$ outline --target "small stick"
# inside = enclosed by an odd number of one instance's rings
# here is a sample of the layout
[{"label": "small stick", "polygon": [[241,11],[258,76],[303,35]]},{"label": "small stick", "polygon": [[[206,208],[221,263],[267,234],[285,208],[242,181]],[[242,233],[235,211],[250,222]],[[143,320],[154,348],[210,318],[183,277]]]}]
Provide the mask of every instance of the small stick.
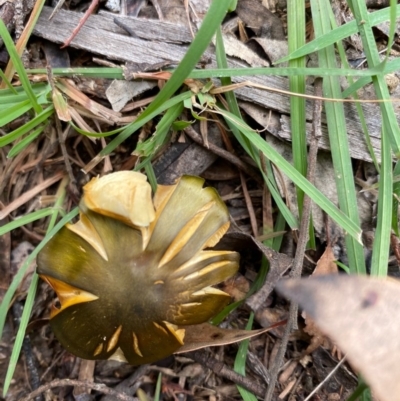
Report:
[{"label": "small stick", "polygon": [[253,236],[256,238],[258,235],[258,231],[257,222],[253,205],[251,199],[250,195],[249,195],[246,181],[244,175],[242,171],[239,171],[241,183],[245,200],[246,205],[249,213],[251,225],[253,233]]},{"label": "small stick", "polygon": [[82,27],[94,10],[98,4],[100,0],[92,0],[92,2],[89,7],[80,20],[78,24],[70,36],[64,43],[61,47],[61,49],[66,47],[69,46],[72,41],[78,33]]},{"label": "small stick", "polygon": [[22,401],[29,401],[33,399],[37,396],[52,388],[58,387],[69,386],[79,386],[84,387],[87,389],[92,389],[108,395],[112,396],[121,401],[138,401],[138,399],[121,393],[110,388],[103,384],[99,383],[95,383],[84,381],[69,379],[56,379],[49,383],[41,386],[36,390],[32,392],[27,396],[19,400]]}]

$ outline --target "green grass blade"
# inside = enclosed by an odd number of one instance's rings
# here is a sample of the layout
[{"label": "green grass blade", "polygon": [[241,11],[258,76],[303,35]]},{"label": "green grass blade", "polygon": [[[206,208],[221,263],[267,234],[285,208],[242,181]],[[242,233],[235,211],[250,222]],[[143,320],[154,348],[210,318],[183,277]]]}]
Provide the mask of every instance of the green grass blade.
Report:
[{"label": "green grass blade", "polygon": [[0,76],[1,80],[5,83],[8,88],[12,93],[17,94],[17,92],[16,90],[6,76],[3,71],[3,70],[0,69]]},{"label": "green grass blade", "polygon": [[3,394],[4,398],[7,393],[14,373],[18,360],[22,346],[23,341],[25,336],[26,328],[28,324],[35,297],[38,280],[38,275],[34,273],[30,284],[21,319],[20,324],[13,348],[8,367],[4,383]]},{"label": "green grass blade", "polygon": [[388,60],[394,43],[396,31],[396,4],[397,4],[396,0],[390,0],[390,24],[388,38],[387,48],[386,52],[386,56],[382,64],[382,69],[384,69],[384,67]]},{"label": "green grass blade", "polygon": [[[272,195],[276,203],[278,208],[284,216],[288,224],[292,229],[296,229],[298,226],[297,220],[291,212],[283,200],[277,188],[269,161],[267,159],[267,168],[269,169],[269,173],[267,176],[262,170],[259,152],[251,143],[229,119],[224,119],[233,133],[247,153],[248,153],[257,164]],[[216,53],[217,63],[219,67],[224,68],[228,66],[221,30],[219,29],[216,35]],[[230,111],[239,119],[241,119],[241,113],[234,92],[230,91],[224,94]],[[221,77],[221,81],[222,85],[230,85],[232,82],[229,76],[227,77]]]},{"label": "green grass blade", "polygon": [[30,223],[37,220],[44,218],[54,213],[54,208],[45,208],[47,209],[43,209],[30,213],[29,214],[16,219],[13,221],[5,225],[0,227],[0,236],[15,229]]},{"label": "green grass blade", "polygon": [[[369,76],[360,78],[345,90],[344,90],[342,94],[343,98],[349,97],[357,91],[366,85],[372,82],[372,75],[377,73],[375,68],[369,71],[374,72]],[[391,73],[396,72],[400,69],[400,58],[395,58],[394,60],[388,61],[384,67],[384,70],[380,72],[383,74],[387,74]],[[394,99],[392,99],[387,102],[392,102],[397,101]],[[346,74],[343,75],[346,76]]]},{"label": "green grass blade", "polygon": [[[217,64],[219,68],[224,69],[228,69],[228,63],[225,50],[221,28],[218,28],[216,35],[216,54]],[[240,117],[240,111],[234,91],[225,93],[225,97],[228,103],[229,107],[229,111]],[[230,79],[230,75],[221,77],[221,85],[227,86],[232,84],[232,80]]]},{"label": "green grass blade", "polygon": [[[358,227],[359,225],[359,219],[354,178],[349,148],[343,103],[325,102],[325,108],[329,134],[330,145],[336,180],[336,184],[340,208]],[[329,1],[323,0],[312,0],[310,1],[313,18],[315,35],[318,37],[329,32],[331,28],[329,15],[325,9],[330,6]],[[355,238],[347,235],[345,237],[350,269],[355,273],[366,273],[363,247]],[[337,77],[325,77],[323,80],[323,95],[327,97],[341,97],[341,92],[340,84]],[[336,65],[335,50],[333,46],[329,46],[318,52],[319,65],[323,68],[331,68]]]},{"label": "green grass blade", "polygon": [[[221,29],[219,28],[216,35],[216,53],[217,63],[218,67],[223,68],[228,68],[228,63],[225,50]],[[225,97],[229,107],[229,111],[235,115],[240,119],[241,115],[240,109],[238,105],[236,97],[233,91],[225,92]],[[243,138],[247,152],[251,155],[253,159],[258,157],[252,148],[251,143],[245,138]],[[231,76],[223,76],[225,77],[220,77],[221,83],[224,87],[232,84]],[[233,125],[228,121],[227,122],[230,126],[231,130],[235,131],[236,136],[240,135],[240,131]]]},{"label": "green grass blade", "polygon": [[364,393],[369,392],[369,388],[367,384],[359,377],[359,381],[357,386],[355,390],[353,392],[347,399],[347,401],[360,401],[361,398],[359,397],[363,397]]},{"label": "green grass blade", "polygon": [[[0,89],[0,104],[5,104],[7,105],[17,103],[22,101],[28,99],[26,92],[22,86],[14,87],[13,86],[13,90],[8,89]],[[40,82],[42,83],[38,83],[32,84],[31,88],[35,95],[38,99],[43,93],[48,93],[50,86],[46,83]]]},{"label": "green grass blade", "polygon": [[[306,118],[305,99],[293,96],[290,96],[290,121],[292,136],[292,151],[294,167],[304,176],[306,176],[307,170],[307,152],[306,129]],[[293,52],[305,44],[305,32],[306,28],[305,3],[294,0],[288,0],[287,8],[288,12],[288,43],[289,53]],[[289,89],[291,92],[305,94],[305,76],[291,76],[289,79]],[[304,192],[296,186],[297,195],[297,199],[299,214],[301,217],[304,196]],[[296,68],[305,68],[305,57],[289,61],[289,67]]]},{"label": "green grass blade", "polygon": [[[262,67],[246,68],[230,68],[226,67],[215,69],[204,69],[192,70],[187,77],[196,79],[215,78],[241,76],[256,76],[254,75],[269,76],[273,75],[282,76],[309,76],[313,75],[318,76],[346,76],[363,77],[368,78],[372,75],[383,73],[376,68],[367,68],[360,70],[345,68],[324,69],[316,67],[295,68],[291,67],[276,67],[266,68]],[[78,75],[90,77],[97,77],[102,75],[102,68],[97,68],[98,72],[92,71],[89,73],[82,73],[81,69],[75,67],[70,69],[54,69],[53,72],[59,70],[59,76],[73,76]],[[390,63],[395,63],[396,59],[388,63],[384,70],[387,74]],[[46,73],[44,69],[36,70],[28,70],[38,73]],[[122,68],[116,79],[124,79],[122,75]],[[396,71],[395,64],[392,64],[391,71]],[[176,70],[170,69],[164,70],[172,73]],[[81,73],[82,74],[75,74],[75,70]],[[94,67],[90,70],[96,70]],[[107,72],[104,74],[107,76]]]},{"label": "green grass blade", "polygon": [[[394,180],[393,189],[393,193],[395,196],[393,197],[392,210],[392,228],[395,234],[395,235],[399,237],[400,233],[399,231],[398,214],[399,203],[398,199],[400,199],[400,181],[396,179],[395,178]],[[397,161],[397,162],[394,169],[393,174],[396,178],[400,175],[400,161]]]},{"label": "green grass blade", "polygon": [[[303,176],[307,176],[307,145],[306,122],[306,102],[305,98],[294,96],[290,96],[290,123],[292,135],[292,149],[293,165]],[[300,48],[305,44],[306,22],[305,3],[294,0],[288,0],[287,11],[288,9],[288,46],[289,54]],[[289,90],[294,93],[302,94],[306,94],[306,81],[305,76],[289,76]],[[296,186],[297,202],[298,207],[299,219],[301,218],[302,214],[304,199],[304,193],[300,188]],[[305,56],[289,61],[289,67],[301,69],[306,67],[306,63]],[[309,247],[315,249],[315,239],[314,228],[312,224],[312,220],[310,220],[309,233]]]},{"label": "green grass blade", "polygon": [[[253,76],[257,75],[264,76],[309,76],[313,75],[322,77],[327,76],[349,76],[370,78],[372,75],[382,73],[375,68],[371,68],[360,70],[341,68],[336,68],[328,69],[308,67],[301,68],[285,67],[272,67],[268,68],[260,67],[256,67],[252,68],[232,68],[214,69],[194,70],[189,74],[189,78],[199,79],[228,77],[245,76]],[[391,63],[393,63],[397,60],[392,60]],[[396,68],[390,67],[394,70]]]},{"label": "green grass blade", "polygon": [[383,129],[381,136],[381,146],[382,160],[379,178],[378,206],[377,222],[374,239],[371,266],[371,275],[387,276],[391,229],[392,217],[393,182],[391,150],[387,133]]},{"label": "green grass blade", "polygon": [[41,134],[45,128],[45,126],[41,126],[29,134],[19,142],[12,147],[12,148],[7,155],[7,158],[12,158],[16,156]]},{"label": "green grass blade", "polygon": [[[368,130],[368,128],[364,114],[363,108],[362,108],[360,103],[356,102],[355,105],[360,121],[361,126],[364,136],[365,142],[372,160],[378,172],[380,167],[375,154],[371,141]],[[347,59],[346,53],[342,42],[337,42],[336,46],[339,53],[341,62],[344,67],[348,68],[349,66]],[[334,28],[336,28],[336,22],[334,14],[330,7],[329,10],[331,25]],[[350,85],[354,83],[353,77],[346,77]],[[354,93],[353,95],[355,99],[358,99],[358,94]]]},{"label": "green grass blade", "polygon": [[[363,44],[363,49],[370,67],[384,67],[384,63],[381,64],[379,55],[370,19],[370,15],[368,12],[365,1],[357,0],[349,0],[348,3],[355,17]],[[400,157],[400,128],[397,121],[393,106],[390,102],[385,102],[383,103],[379,103],[385,132],[389,133],[392,149],[396,157]],[[390,94],[383,74],[372,76],[372,80],[376,95],[378,99],[386,99],[390,100]]]},{"label": "green grass blade", "polygon": [[[353,20],[331,31],[320,36],[289,55],[277,61],[276,64],[307,55],[322,49],[330,45],[332,45],[358,32],[357,21]],[[391,19],[391,9],[388,7],[369,14],[369,21],[371,26],[374,26]],[[400,17],[400,4],[395,8],[396,17]]]},{"label": "green grass blade", "polygon": [[73,121],[69,121],[68,123],[80,134],[85,136],[98,138],[111,136],[117,134],[121,133],[126,127],[121,127],[114,130],[99,133],[86,131],[80,128],[73,123]]},{"label": "green grass blade", "polygon": [[35,95],[33,91],[28,77],[21,60],[18,54],[14,44],[10,35],[3,21],[0,18],[0,36],[3,40],[5,45],[8,52],[21,81],[21,83],[31,103],[32,107],[38,115],[42,112],[42,108],[38,102]]},{"label": "green grass blade", "polygon": [[[59,223],[54,227],[57,216],[65,199],[66,192],[65,188],[69,178],[65,177],[62,181],[56,195],[57,199],[52,210],[50,221],[45,238],[41,242],[27,258],[15,276],[4,297],[0,306],[0,339],[1,337],[7,312],[15,292],[16,291],[28,268],[42,248],[63,225],[78,214],[78,208],[76,208],[67,215],[61,219]],[[7,392],[13,376],[20,353],[27,326],[32,309],[37,285],[38,276],[35,272],[29,288],[22,315],[21,321],[13,348],[11,358],[8,367],[5,380],[3,392],[4,397]]]},{"label": "green grass blade", "polygon": [[154,170],[153,166],[150,161],[149,159],[148,162],[144,164],[145,171],[149,182],[151,186],[153,193],[156,193],[157,189],[157,179]]},{"label": "green grass blade", "polygon": [[[53,76],[70,77],[77,77],[75,76],[93,78],[116,79],[124,79],[123,69],[119,67],[112,68],[100,67],[79,67],[77,68],[52,68],[52,72]],[[28,74],[47,74],[47,70],[44,68],[39,68],[37,69],[28,69],[26,70]]]},{"label": "green grass blade", "polygon": [[273,172],[272,166],[269,159],[266,160],[267,174],[266,174],[261,170],[261,166],[259,158],[255,160],[259,168],[262,173],[264,180],[280,212],[284,217],[286,222],[291,229],[292,230],[296,230],[300,227],[297,219],[290,210],[284,201],[278,189]]},{"label": "green grass blade", "polygon": [[31,130],[35,128],[40,124],[47,120],[54,112],[54,106],[50,106],[44,110],[34,118],[27,123],[11,132],[11,133],[7,134],[0,138],[0,148],[14,141]]},{"label": "green grass blade", "polygon": [[[153,112],[145,116],[145,118],[141,118],[143,114],[138,117],[134,122],[130,124],[114,139],[100,152],[100,156],[104,156],[108,154],[114,150],[115,144],[121,142],[126,139],[134,132],[140,128],[146,123],[164,111],[169,109],[177,104],[181,103],[188,99],[193,95],[191,91],[187,91],[176,96],[162,104]],[[99,134],[91,134],[91,136],[101,135]]]},{"label": "green grass blade", "polygon": [[290,179],[297,185],[322,209],[339,225],[351,236],[361,243],[361,230],[358,224],[353,221],[341,211],[302,175],[286,160],[279,154],[265,141],[249,127],[246,125],[233,114],[223,110],[220,110],[221,115],[222,114],[233,123],[234,123],[244,136],[258,149]]},{"label": "green grass blade", "polygon": [[32,108],[31,103],[29,99],[23,101],[6,108],[0,111],[0,127],[4,127],[5,125],[18,118],[27,112]]},{"label": "green grass blade", "polygon": [[184,109],[183,102],[180,102],[170,107],[166,112],[159,122],[156,127],[155,133],[148,139],[143,142],[138,143],[134,152],[137,155],[143,157],[148,157],[151,159],[161,146],[162,146],[166,143],[167,137],[173,123],[180,115]]},{"label": "green grass blade", "polygon": [[[234,370],[241,375],[245,376],[246,372],[246,363],[247,355],[249,344],[249,339],[241,341],[235,360],[234,365]],[[252,393],[248,390],[238,385],[237,386],[238,390],[242,397],[244,401],[257,401],[257,397]],[[251,312],[249,318],[248,324],[246,326],[246,330],[251,330],[253,323],[254,318],[254,314],[255,313]]]},{"label": "green grass blade", "polygon": [[[228,68],[228,63],[225,50],[221,29],[219,28],[216,35],[216,53],[217,63],[218,67],[223,68]],[[229,111],[235,115],[240,119],[241,115],[240,109],[238,105],[236,97],[233,91],[225,92],[225,97],[229,107]],[[246,138],[242,138],[242,140],[245,144],[247,151],[252,157],[254,159],[259,158],[255,151],[252,147],[250,142]],[[224,87],[232,84],[231,76],[220,77],[221,83]],[[226,122],[230,125],[231,130],[235,131],[236,136],[241,134],[235,125],[230,124],[230,120]]]},{"label": "green grass blade", "polygon": [[[5,379],[3,393],[3,397],[7,394],[21,350],[23,339],[25,335],[26,329],[32,309],[37,285],[38,276],[36,272],[33,276],[25,303],[20,326],[19,326],[15,342],[13,348]],[[21,268],[25,271],[28,266],[27,262],[31,263],[38,253],[49,240],[52,236],[51,233],[55,234],[65,223],[78,214],[77,208],[76,208],[63,218],[50,232],[42,242],[35,249]],[[4,326],[3,313],[5,318],[6,311],[2,311],[3,306],[6,296],[5,296],[1,305],[0,306],[0,337]],[[19,273],[14,278],[12,285],[19,274]],[[20,278],[20,281],[23,277],[23,274]],[[10,299],[7,306],[9,305]],[[15,291],[17,287],[13,290]],[[7,296],[8,290],[6,294]]]},{"label": "green grass blade", "polygon": [[156,384],[155,392],[154,397],[154,401],[160,401],[161,395],[162,376],[162,374],[163,373],[159,372]]}]

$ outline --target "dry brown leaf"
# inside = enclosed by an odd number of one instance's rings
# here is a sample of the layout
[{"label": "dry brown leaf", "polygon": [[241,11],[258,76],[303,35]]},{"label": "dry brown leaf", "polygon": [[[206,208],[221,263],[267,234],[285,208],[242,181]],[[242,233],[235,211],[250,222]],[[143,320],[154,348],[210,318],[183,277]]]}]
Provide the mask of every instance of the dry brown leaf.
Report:
[{"label": "dry brown leaf", "polygon": [[52,93],[52,98],[54,107],[58,116],[59,120],[64,121],[71,121],[71,116],[68,107],[68,105],[60,91],[56,88],[54,86]]},{"label": "dry brown leaf", "polygon": [[[335,349],[334,345],[331,342],[321,331],[315,323],[307,314],[304,310],[302,315],[305,320],[305,324],[304,331],[312,337],[310,345],[306,348],[305,354],[310,354],[316,349],[320,346],[329,349]],[[336,260],[332,248],[330,244],[328,244],[325,251],[321,257],[318,261],[315,269],[311,276],[325,275],[328,274],[338,274],[338,270],[337,266],[334,261]]]},{"label": "dry brown leaf", "polygon": [[315,269],[313,273],[312,272],[312,276],[320,275],[333,274],[338,274],[338,270],[337,266],[335,262],[336,259],[333,252],[332,248],[330,244],[328,244],[323,254],[319,260],[318,261]]},{"label": "dry brown leaf", "polygon": [[95,115],[106,119],[114,123],[120,122],[121,118],[121,114],[105,107],[99,103],[91,99],[78,89],[73,82],[73,81],[65,79],[59,79],[56,85],[59,90],[73,100],[88,110],[89,110]]},{"label": "dry brown leaf", "polygon": [[400,283],[396,280],[357,276],[335,275],[325,275],[306,279],[290,280],[281,281],[277,287],[278,291],[290,299],[298,303],[314,320],[321,330],[337,343],[341,350],[345,352],[351,364],[360,371],[375,392],[380,401],[389,401],[400,400],[400,323],[398,315],[400,308]]},{"label": "dry brown leaf", "polygon": [[213,325],[206,323],[190,326],[184,326],[185,332],[185,344],[175,353],[181,353],[188,352],[211,346],[218,346],[230,344],[244,340],[261,334],[273,329],[274,328],[285,323],[286,322],[280,322],[267,328],[256,330],[223,329]]}]

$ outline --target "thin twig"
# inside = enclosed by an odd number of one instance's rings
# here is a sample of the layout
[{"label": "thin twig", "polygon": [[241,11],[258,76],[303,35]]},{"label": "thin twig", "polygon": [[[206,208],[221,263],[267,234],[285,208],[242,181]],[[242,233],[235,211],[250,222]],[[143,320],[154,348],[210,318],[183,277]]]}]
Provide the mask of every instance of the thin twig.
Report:
[{"label": "thin twig", "polygon": [[245,200],[246,205],[249,213],[250,221],[254,237],[257,237],[259,233],[258,232],[257,222],[253,205],[248,190],[246,181],[244,175],[241,171],[239,171],[241,183]]},{"label": "thin twig", "polygon": [[91,2],[89,7],[81,18],[78,24],[74,29],[70,36],[64,43],[61,47],[61,49],[69,46],[72,41],[79,32],[82,27],[88,19],[89,17],[93,12],[97,6],[99,2],[99,0],[95,0]]},{"label": "thin twig", "polygon": [[32,392],[27,396],[21,399],[20,401],[28,401],[34,399],[38,395],[43,393],[51,388],[69,386],[79,386],[98,391],[104,394],[110,395],[122,401],[138,401],[138,399],[121,393],[110,388],[103,384],[77,380],[69,379],[56,379],[49,383],[40,387],[36,390]]},{"label": "thin twig", "polygon": [[[286,352],[290,334],[297,323],[298,304],[292,302],[290,305],[288,322],[286,326],[276,358],[270,372],[271,374],[271,381],[265,397],[265,401],[271,401],[274,394],[275,386],[280,368],[282,364],[284,356]],[[300,277],[303,264],[305,250],[308,239],[308,234],[311,210],[311,199],[305,194],[299,233],[299,237],[292,269],[290,275],[292,278]],[[317,161],[318,143],[321,133],[321,124],[322,100],[315,100],[313,114],[313,130],[310,145],[308,159],[307,180],[312,183],[314,182]],[[322,93],[322,81],[318,78],[315,82],[315,96],[319,99]]]}]

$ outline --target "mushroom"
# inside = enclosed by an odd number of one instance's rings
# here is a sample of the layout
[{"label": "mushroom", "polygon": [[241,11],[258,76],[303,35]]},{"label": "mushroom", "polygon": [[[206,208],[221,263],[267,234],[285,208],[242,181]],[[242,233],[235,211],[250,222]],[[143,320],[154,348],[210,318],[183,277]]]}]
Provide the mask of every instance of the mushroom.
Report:
[{"label": "mushroom", "polygon": [[37,257],[38,274],[56,291],[60,305],[51,307],[50,324],[57,338],[69,352],[86,359],[115,359],[135,365],[154,362],[177,352],[185,343],[185,333],[188,328],[206,322],[222,310],[230,301],[230,296],[214,286],[235,274],[238,270],[239,256],[237,252],[204,249],[213,247],[228,230],[229,217],[227,208],[214,188],[203,188],[204,180],[193,176],[183,176],[172,186],[159,186],[152,200],[150,186],[143,174],[129,171],[122,171],[91,180],[84,188],[84,194],[80,204],[80,220],[74,224],[67,224],[51,239]]}]

